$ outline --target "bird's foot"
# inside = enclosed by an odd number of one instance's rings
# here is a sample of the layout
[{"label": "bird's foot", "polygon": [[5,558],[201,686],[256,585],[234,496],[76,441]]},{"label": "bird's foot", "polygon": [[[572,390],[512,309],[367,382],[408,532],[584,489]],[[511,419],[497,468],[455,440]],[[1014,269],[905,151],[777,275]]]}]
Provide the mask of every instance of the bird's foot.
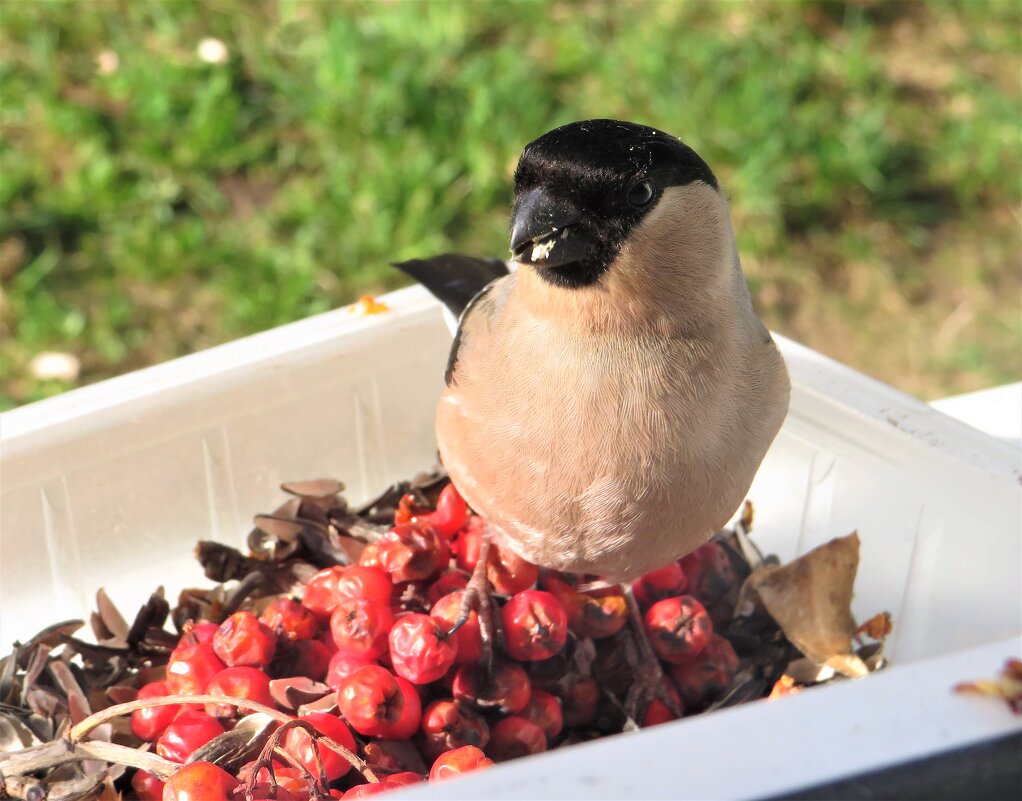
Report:
[{"label": "bird's foot", "polygon": [[488,576],[488,566],[491,549],[491,534],[484,530],[481,539],[478,560],[463,595],[459,615],[447,634],[452,635],[468,621],[473,611],[477,613],[479,624],[482,649],[481,663],[488,677],[492,668],[494,651],[494,643],[499,635],[494,617],[492,597],[493,589]]},{"label": "bird's foot", "polygon": [[641,612],[635,599],[630,586],[625,588],[625,597],[628,605],[630,622],[628,636],[625,641],[625,654],[636,680],[629,688],[624,701],[624,709],[629,718],[640,723],[649,705],[655,700],[660,700],[675,718],[681,718],[682,712],[675,697],[667,690],[666,679],[659,660],[650,643],[646,633]]}]

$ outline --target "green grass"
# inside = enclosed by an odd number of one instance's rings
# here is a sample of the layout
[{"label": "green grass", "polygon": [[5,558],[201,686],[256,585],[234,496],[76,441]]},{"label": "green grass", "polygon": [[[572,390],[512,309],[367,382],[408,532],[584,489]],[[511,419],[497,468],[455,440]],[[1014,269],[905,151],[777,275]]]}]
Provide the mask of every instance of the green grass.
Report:
[{"label": "green grass", "polygon": [[[643,122],[677,134],[707,158],[729,192],[747,274],[765,318],[775,328],[912,392],[934,396],[1022,377],[1019,241],[1022,13],[1017,2],[634,2],[630,3],[516,2],[53,2],[9,0],[0,7],[0,277],[3,281],[2,403],[21,404],[68,388],[32,378],[31,356],[48,348],[76,354],[86,383],[299,318],[402,283],[389,261],[446,250],[504,255],[511,172],[522,145],[559,123],[606,115]],[[221,38],[231,53],[225,64],[206,64],[195,55],[199,40]],[[118,54],[119,68],[102,75],[95,57],[106,49]]]}]

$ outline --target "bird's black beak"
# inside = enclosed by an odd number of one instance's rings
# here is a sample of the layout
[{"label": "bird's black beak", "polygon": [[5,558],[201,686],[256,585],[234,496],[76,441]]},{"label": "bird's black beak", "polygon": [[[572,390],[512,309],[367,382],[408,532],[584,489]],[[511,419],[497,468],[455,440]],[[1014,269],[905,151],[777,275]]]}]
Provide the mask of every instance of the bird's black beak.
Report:
[{"label": "bird's black beak", "polygon": [[571,201],[553,196],[541,188],[534,188],[522,194],[516,201],[512,215],[510,248],[515,261],[539,268],[552,268],[580,261],[592,254],[595,242],[582,226],[582,213]]}]

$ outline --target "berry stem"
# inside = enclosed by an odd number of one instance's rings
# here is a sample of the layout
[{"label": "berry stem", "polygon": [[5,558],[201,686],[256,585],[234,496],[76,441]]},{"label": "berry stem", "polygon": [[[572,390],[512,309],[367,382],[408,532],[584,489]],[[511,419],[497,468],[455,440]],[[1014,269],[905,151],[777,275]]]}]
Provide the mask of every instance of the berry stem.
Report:
[{"label": "berry stem", "polygon": [[[271,743],[279,744],[279,739],[273,740],[278,733],[289,728],[303,727],[311,737],[342,756],[370,782],[375,783],[380,781],[368,764],[347,748],[317,731],[304,721],[297,720],[282,712],[251,700],[217,695],[180,695],[143,699],[112,706],[91,715],[72,727],[68,733],[67,740],[71,749],[80,750],[84,746],[93,746],[97,743],[81,743],[82,739],[98,726],[112,719],[139,709],[176,704],[193,704],[222,703],[265,714],[282,724],[270,739]],[[5,759],[0,759],[0,772],[19,773],[5,768]],[[108,759],[130,765],[139,766],[136,762]],[[180,767],[173,763],[167,763],[175,766],[167,775]],[[61,761],[84,757],[64,757]],[[142,754],[132,749],[124,749],[137,754]],[[16,755],[25,755],[25,750]]]},{"label": "berry stem", "polygon": [[[319,779],[299,760],[291,753],[282,747],[278,746],[273,753],[278,757],[284,760],[298,770],[310,788],[310,797],[316,801],[329,798],[323,788],[329,787],[328,783],[324,783],[321,761],[319,765],[321,774]],[[268,772],[273,776],[272,769],[268,767]],[[273,782],[276,787],[275,776]]]},{"label": "berry stem", "polygon": [[106,722],[120,716],[129,714],[140,709],[179,704],[202,704],[211,703],[232,705],[242,709],[263,713],[283,724],[293,720],[287,714],[252,700],[218,695],[202,695],[179,695],[141,699],[108,707],[89,716],[72,727],[67,734],[67,739],[74,743],[78,743],[94,729]]},{"label": "berry stem", "polygon": [[[31,773],[74,761],[97,760],[129,766],[145,770],[161,780],[166,780],[182,766],[155,754],[112,743],[101,741],[76,742],[68,739],[58,739],[40,745],[7,754],[0,755],[0,774],[5,783],[0,788],[4,788],[7,781],[21,775]],[[19,797],[12,792],[12,796]]]}]

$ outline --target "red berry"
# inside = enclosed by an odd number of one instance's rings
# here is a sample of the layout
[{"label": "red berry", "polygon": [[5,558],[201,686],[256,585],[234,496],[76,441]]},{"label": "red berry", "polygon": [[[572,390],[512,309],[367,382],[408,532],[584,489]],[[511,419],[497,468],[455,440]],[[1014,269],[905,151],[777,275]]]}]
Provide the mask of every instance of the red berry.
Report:
[{"label": "red berry", "polygon": [[231,801],[233,792],[239,785],[236,779],[220,767],[207,762],[194,762],[184,766],[173,774],[164,786],[163,801]]},{"label": "red berry", "polygon": [[468,582],[468,577],[462,572],[455,569],[451,569],[442,574],[433,582],[428,587],[426,591],[426,600],[430,605],[434,605],[444,596],[457,591],[465,589]]},{"label": "red berry", "polygon": [[551,573],[543,578],[543,587],[557,598],[564,608],[567,615],[569,629],[578,637],[597,639],[612,636],[622,629],[628,620],[627,602],[618,584],[604,591],[582,593],[562,578]]},{"label": "red berry", "polygon": [[394,525],[404,525],[409,524],[428,513],[428,510],[419,506],[415,495],[411,493],[405,493],[399,500],[397,509],[395,510],[394,521]]},{"label": "red berry", "polygon": [[568,632],[567,617],[563,607],[553,594],[538,590],[526,590],[513,595],[502,610],[506,651],[511,657],[520,661],[537,661],[549,658],[559,652],[565,643]]},{"label": "red berry", "polygon": [[358,565],[364,567],[375,569],[383,569],[379,560],[380,548],[378,542],[371,542],[365,546],[360,555]]},{"label": "red berry", "polygon": [[468,703],[481,710],[494,710],[507,714],[519,713],[530,700],[531,686],[527,673],[517,664],[498,661],[494,661],[488,677],[479,665],[463,665],[456,670],[452,685],[452,694],[458,700]]},{"label": "red berry", "polygon": [[207,642],[177,648],[171,653],[166,670],[166,678],[167,686],[171,694],[180,695],[191,695],[202,694],[209,681],[226,666],[217,656],[211,643]]},{"label": "red berry", "polygon": [[562,697],[562,708],[564,725],[571,728],[588,726],[593,723],[596,717],[600,695],[600,688],[597,682],[592,678],[587,677],[580,679],[569,686]]},{"label": "red berry", "polygon": [[[671,721],[676,718],[667,705],[655,696],[644,711],[640,726],[647,727]],[[680,712],[684,715],[684,705],[680,694],[672,682],[664,679],[661,685]]]},{"label": "red berry", "polygon": [[190,620],[184,624],[182,636],[179,641],[178,647],[193,645],[201,643],[211,643],[219,625],[210,621],[203,621],[195,622]]},{"label": "red berry", "polygon": [[490,556],[487,568],[487,575],[496,593],[502,595],[511,595],[526,590],[535,584],[539,574],[538,567],[508,549],[493,542],[490,551]]},{"label": "red berry", "polygon": [[389,640],[389,654],[396,674],[416,684],[426,684],[442,677],[454,662],[457,654],[455,640],[446,637],[446,629],[435,618],[421,614],[409,614],[399,619],[390,631]]},{"label": "red berry", "polygon": [[671,676],[683,700],[686,707],[696,711],[721,698],[730,686],[737,672],[739,661],[728,639],[714,634],[701,652],[688,661],[671,667]]},{"label": "red berry", "polygon": [[403,786],[411,784],[416,784],[425,781],[424,777],[417,773],[408,771],[398,772],[387,777],[387,781],[393,783]]},{"label": "red berry", "polygon": [[389,605],[392,601],[394,596],[394,585],[386,570],[379,567],[369,567],[360,565],[346,567],[337,582],[337,593],[339,598],[356,599],[368,599]]},{"label": "red berry", "polygon": [[421,723],[421,700],[415,684],[397,675],[395,679],[403,697],[403,704],[401,713],[397,721],[386,730],[386,738],[398,740],[410,738],[419,728]]},{"label": "red berry", "polygon": [[[155,741],[183,708],[180,704],[144,708],[133,711],[131,717],[131,730],[140,739],[147,741]],[[140,689],[137,696],[137,700],[170,696],[171,694],[166,681],[157,681],[146,684]]]},{"label": "red berry", "polygon": [[672,562],[664,567],[648,572],[632,583],[632,591],[635,599],[644,609],[661,600],[682,595],[688,586],[688,582],[681,566],[677,563]]},{"label": "red berry", "polygon": [[329,647],[318,639],[306,640],[297,640],[279,639],[277,650],[269,670],[274,677],[303,676],[318,681],[324,678],[329,667],[331,657],[337,650],[331,638]]},{"label": "red berry", "polygon": [[[314,747],[318,750],[327,778],[331,782],[345,775],[351,769],[351,764],[341,755],[324,744],[315,742],[305,730],[293,729],[284,734],[284,747],[306,768],[314,775],[318,775]],[[354,753],[356,747],[355,740],[350,730],[338,716],[328,713],[316,712],[304,716],[300,719],[312,725],[316,730]]]},{"label": "red berry", "polygon": [[329,626],[329,618],[325,627],[317,636],[315,640],[326,648],[331,658],[337,651],[336,644],[333,639],[332,633]]},{"label": "red berry", "polygon": [[429,779],[433,781],[447,778],[481,768],[489,767],[494,764],[492,760],[486,757],[482,750],[474,746],[468,745],[441,754],[434,762],[430,770]]},{"label": "red berry", "polygon": [[362,735],[401,739],[406,738],[417,730],[421,719],[421,704],[417,693],[410,683],[378,665],[368,665],[358,669],[347,678],[337,691],[338,706],[347,721]]},{"label": "red berry", "polygon": [[303,606],[311,611],[321,620],[328,619],[340,598],[337,587],[338,583],[346,568],[339,566],[334,566],[320,571],[311,578],[304,587],[301,602]]},{"label": "red berry", "polygon": [[146,771],[138,769],[132,777],[131,786],[134,793],[139,801],[162,801],[165,783],[159,780],[154,776]]},{"label": "red berry", "polygon": [[[205,693],[211,695],[221,695],[229,697],[252,700],[272,708],[276,705],[269,689],[270,679],[263,671],[252,667],[230,667],[224,669],[213,678],[207,686]],[[240,711],[235,705],[225,703],[221,704],[207,703],[204,710],[211,716],[222,718],[242,717],[250,712],[247,708]]]},{"label": "red berry", "polygon": [[675,665],[690,659],[701,651],[709,641],[713,633],[712,622],[704,606],[692,596],[686,595],[659,601],[647,610],[644,620],[646,632],[653,649],[661,659]]},{"label": "red berry", "polygon": [[499,721],[492,727],[490,741],[486,751],[496,763],[546,751],[547,741],[544,732],[538,725],[520,716],[511,716]]},{"label": "red berry", "polygon": [[383,534],[377,542],[378,550],[377,556],[380,566],[387,570],[394,582],[419,581],[426,580],[446,569],[450,559],[450,550],[445,540],[426,521],[414,521],[413,523],[398,525]]},{"label": "red berry", "polygon": [[370,545],[364,552],[359,564],[346,567],[336,566],[321,571],[311,578],[304,588],[302,605],[309,609],[322,620],[329,618],[339,602],[345,599],[356,600],[372,600],[390,606],[394,595],[394,586],[387,572],[378,566],[368,564],[370,549],[376,546]]},{"label": "red berry", "polygon": [[273,659],[277,643],[276,635],[249,611],[239,611],[227,618],[220,626],[213,640],[213,648],[219,658],[229,666],[242,666],[267,667]]},{"label": "red berry", "polygon": [[193,709],[185,709],[169,724],[156,743],[156,753],[174,762],[185,762],[194,751],[225,732],[224,727],[213,717],[204,712]]},{"label": "red berry", "polygon": [[409,744],[396,740],[376,739],[363,744],[363,755],[368,766],[379,775],[385,775],[406,770],[407,766],[401,757],[406,759],[420,757],[416,749],[407,747]]},{"label": "red berry", "polygon": [[521,716],[539,726],[543,731],[548,741],[553,739],[561,732],[564,722],[560,698],[544,690],[533,688],[528,704],[521,712]]},{"label": "red berry", "polygon": [[366,659],[374,659],[385,654],[388,649],[388,635],[394,623],[394,617],[389,605],[370,599],[342,599],[337,605],[330,619],[330,630],[338,652]]},{"label": "red berry", "polygon": [[[482,656],[482,641],[479,620],[476,611],[471,611],[467,621],[451,637],[456,647],[456,663],[466,663],[477,662]],[[435,618],[442,623],[445,630],[449,630],[453,626],[460,614],[464,595],[464,591],[455,591],[441,598],[435,603],[430,612],[430,616]]]},{"label": "red berry", "polygon": [[477,516],[471,516],[466,528],[459,533],[452,544],[452,551],[457,567],[464,572],[471,574],[475,567],[480,555],[484,526],[481,518]]},{"label": "red berry", "polygon": [[331,658],[324,682],[333,689],[338,690],[343,683],[354,671],[363,666],[376,664],[374,660],[359,656],[354,656],[337,651]]},{"label": "red berry", "polygon": [[467,505],[453,484],[448,484],[441,492],[438,498],[435,512],[427,516],[429,521],[441,536],[449,540],[461,529],[466,525],[468,518],[468,509]]},{"label": "red berry", "polygon": [[481,716],[454,700],[437,700],[428,705],[422,716],[422,752],[427,759],[434,760],[444,752],[467,745],[485,748],[489,739],[489,728]]},{"label": "red berry", "polygon": [[709,541],[692,553],[680,560],[680,565],[688,580],[688,592],[696,597],[705,604],[714,604],[723,599],[733,590],[737,589],[738,579],[734,566],[724,546],[717,542]]},{"label": "red berry", "polygon": [[260,615],[259,620],[281,638],[292,640],[313,639],[319,630],[319,623],[315,614],[300,603],[290,598],[283,597],[275,600]]},{"label": "red berry", "polygon": [[402,786],[387,779],[374,783],[367,783],[355,786],[344,792],[340,797],[342,799],[353,799],[369,797],[395,789]]}]

